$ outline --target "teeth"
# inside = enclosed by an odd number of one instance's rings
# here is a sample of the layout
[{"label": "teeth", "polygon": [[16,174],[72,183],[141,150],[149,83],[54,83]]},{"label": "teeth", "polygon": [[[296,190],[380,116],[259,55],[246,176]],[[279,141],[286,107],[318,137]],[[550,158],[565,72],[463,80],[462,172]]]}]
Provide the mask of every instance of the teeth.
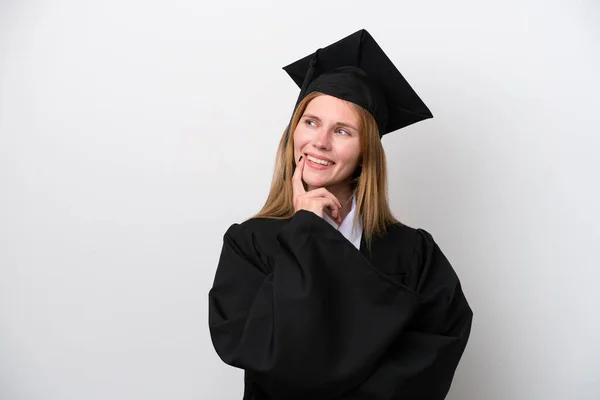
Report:
[{"label": "teeth", "polygon": [[331,165],[334,163],[323,160],[318,159],[309,155],[307,155],[307,159],[311,161],[312,162],[327,166]]}]

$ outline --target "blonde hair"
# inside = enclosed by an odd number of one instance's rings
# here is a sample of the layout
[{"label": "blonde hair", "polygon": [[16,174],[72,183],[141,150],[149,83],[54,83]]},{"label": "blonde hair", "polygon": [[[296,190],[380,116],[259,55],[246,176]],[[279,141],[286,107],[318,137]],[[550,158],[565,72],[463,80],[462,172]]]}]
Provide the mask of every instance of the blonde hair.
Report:
[{"label": "blonde hair", "polygon": [[[362,217],[363,230],[368,248],[374,236],[384,235],[388,224],[398,223],[397,219],[393,216],[389,207],[387,195],[387,173],[385,153],[379,135],[378,127],[374,118],[366,109],[353,103],[348,103],[353,106],[360,120],[360,141],[362,165],[355,173],[351,184],[353,192],[356,197],[356,210],[354,224]],[[306,95],[296,108],[289,126],[289,137],[286,129],[281,138],[277,152],[274,172],[269,194],[263,208],[253,218],[262,218],[285,219],[291,218],[295,212],[293,201],[293,191],[291,178],[295,167],[293,134],[308,104],[315,98],[323,94],[319,92],[313,92]]]}]

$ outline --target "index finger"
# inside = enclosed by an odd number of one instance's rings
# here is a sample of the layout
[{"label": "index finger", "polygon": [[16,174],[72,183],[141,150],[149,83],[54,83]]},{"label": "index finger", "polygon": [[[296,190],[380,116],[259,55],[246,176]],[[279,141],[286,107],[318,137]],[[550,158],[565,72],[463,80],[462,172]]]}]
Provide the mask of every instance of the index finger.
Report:
[{"label": "index finger", "polygon": [[306,192],[302,180],[302,176],[304,164],[304,160],[302,155],[296,166],[295,172],[292,177],[293,194],[295,198],[298,195]]}]

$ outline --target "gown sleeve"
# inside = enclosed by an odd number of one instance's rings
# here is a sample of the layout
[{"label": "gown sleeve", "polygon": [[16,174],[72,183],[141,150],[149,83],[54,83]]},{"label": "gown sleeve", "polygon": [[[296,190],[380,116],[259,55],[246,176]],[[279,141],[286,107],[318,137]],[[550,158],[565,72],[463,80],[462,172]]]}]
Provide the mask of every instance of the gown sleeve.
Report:
[{"label": "gown sleeve", "polygon": [[259,247],[253,234],[244,226],[235,224],[227,231],[213,286],[209,294],[209,325],[214,347],[224,362],[243,369],[270,397],[292,399],[342,399],[346,400],[375,399],[444,399],[468,337],[471,315],[454,272],[437,246],[426,232],[420,230],[408,284],[401,284],[381,273],[337,231],[321,218],[308,211],[299,211],[276,235],[281,249],[276,255],[267,255]]},{"label": "gown sleeve", "polygon": [[215,350],[225,363],[245,370],[269,396],[277,398],[332,399],[357,386],[370,375],[388,348],[407,326],[420,303],[420,298],[415,292],[383,275],[336,230],[312,212],[300,210],[282,227],[277,235],[281,250],[271,258],[260,249],[252,233],[242,225],[234,224],[226,232],[213,286],[209,293],[209,327]]},{"label": "gown sleeve", "polygon": [[419,229],[408,285],[415,288],[421,299],[421,304],[413,320],[398,337],[390,347],[372,374],[357,388],[343,395],[339,400],[394,399],[411,400],[416,399],[439,400],[444,399],[449,391],[454,374],[467,343],[470,333],[473,313],[463,293],[459,279],[447,259],[429,233]]}]

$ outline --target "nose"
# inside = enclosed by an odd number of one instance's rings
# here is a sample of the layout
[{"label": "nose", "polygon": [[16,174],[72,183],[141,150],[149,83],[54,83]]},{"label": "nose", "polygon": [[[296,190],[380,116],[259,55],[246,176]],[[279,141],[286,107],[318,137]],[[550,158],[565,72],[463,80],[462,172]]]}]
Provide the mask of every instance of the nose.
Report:
[{"label": "nose", "polygon": [[322,127],[314,134],[312,143],[314,147],[323,150],[331,150],[331,139],[329,134],[329,130],[326,127]]}]

